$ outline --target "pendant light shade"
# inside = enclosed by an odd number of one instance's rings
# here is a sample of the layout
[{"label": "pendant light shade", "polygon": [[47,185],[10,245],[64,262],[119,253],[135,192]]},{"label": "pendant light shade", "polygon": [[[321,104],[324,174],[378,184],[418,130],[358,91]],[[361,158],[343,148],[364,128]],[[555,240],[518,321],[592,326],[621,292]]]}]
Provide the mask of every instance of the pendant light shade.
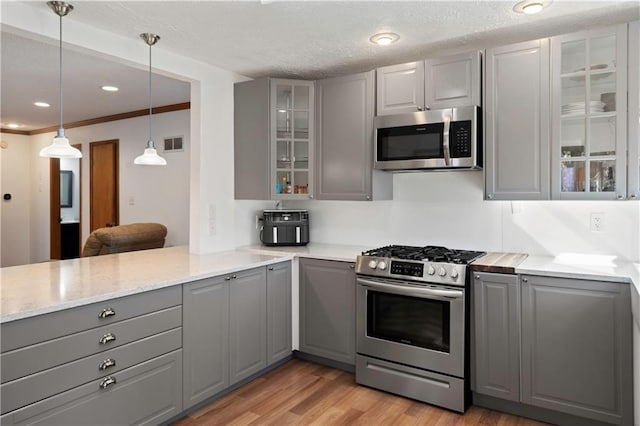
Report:
[{"label": "pendant light shade", "polygon": [[40,157],[61,158],[81,158],[82,154],[79,150],[71,146],[68,139],[65,136],[65,132],[63,126],[63,103],[62,54],[62,17],[65,16],[73,10],[73,6],[67,3],[60,1],[50,1],[46,4],[60,17],[59,42],[59,79],[60,101],[60,127],[57,132],[56,136],[53,140],[52,144],[40,150]]},{"label": "pendant light shade", "polygon": [[143,154],[135,158],[134,164],[139,165],[147,165],[162,166],[167,164],[166,160],[158,155],[152,137],[152,128],[151,124],[152,114],[152,98],[151,81],[152,77],[151,66],[151,47],[159,41],[160,37],[157,35],[150,33],[143,33],[139,36],[146,42],[149,47],[149,135],[146,147]]}]

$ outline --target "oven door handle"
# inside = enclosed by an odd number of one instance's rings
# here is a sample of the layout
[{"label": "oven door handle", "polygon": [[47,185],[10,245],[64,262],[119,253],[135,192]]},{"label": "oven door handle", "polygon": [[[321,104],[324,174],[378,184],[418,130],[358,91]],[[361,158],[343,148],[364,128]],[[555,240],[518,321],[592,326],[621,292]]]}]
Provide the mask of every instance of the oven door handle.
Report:
[{"label": "oven door handle", "polygon": [[426,287],[422,288],[423,287],[404,286],[400,284],[387,284],[360,278],[357,279],[358,283],[366,287],[392,293],[404,295],[414,295],[420,297],[433,298],[462,299],[464,294],[463,290],[449,290],[435,289]]}]

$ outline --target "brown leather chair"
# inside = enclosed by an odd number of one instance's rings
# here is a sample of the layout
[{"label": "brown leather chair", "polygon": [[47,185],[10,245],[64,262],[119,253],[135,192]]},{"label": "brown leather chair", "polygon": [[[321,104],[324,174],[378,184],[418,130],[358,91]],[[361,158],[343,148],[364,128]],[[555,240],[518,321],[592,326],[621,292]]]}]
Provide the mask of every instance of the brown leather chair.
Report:
[{"label": "brown leather chair", "polygon": [[88,238],[84,246],[82,253],[82,257],[92,256],[132,251],[157,248],[163,248],[167,232],[167,228],[163,225],[158,223],[134,223],[119,226],[100,228],[93,231]]}]

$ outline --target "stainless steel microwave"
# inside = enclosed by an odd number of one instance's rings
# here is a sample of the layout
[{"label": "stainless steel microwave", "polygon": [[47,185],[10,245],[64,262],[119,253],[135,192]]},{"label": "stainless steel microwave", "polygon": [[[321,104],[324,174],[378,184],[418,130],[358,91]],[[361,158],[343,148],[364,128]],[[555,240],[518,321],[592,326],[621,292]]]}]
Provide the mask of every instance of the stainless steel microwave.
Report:
[{"label": "stainless steel microwave", "polygon": [[374,121],[374,168],[393,171],[406,171],[430,169],[482,169],[482,136],[480,108],[476,106],[465,107],[445,109],[376,117]]}]

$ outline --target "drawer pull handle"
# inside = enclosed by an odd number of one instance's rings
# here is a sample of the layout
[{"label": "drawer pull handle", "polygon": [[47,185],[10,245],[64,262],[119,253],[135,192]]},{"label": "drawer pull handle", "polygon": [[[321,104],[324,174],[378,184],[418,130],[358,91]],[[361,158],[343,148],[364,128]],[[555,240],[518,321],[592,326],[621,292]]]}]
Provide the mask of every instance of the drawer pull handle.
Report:
[{"label": "drawer pull handle", "polygon": [[109,358],[102,361],[99,366],[99,370],[105,370],[108,368],[116,366],[116,361],[113,359]]},{"label": "drawer pull handle", "polygon": [[112,308],[105,308],[99,313],[98,317],[101,319],[107,318],[108,317],[113,316],[116,314],[114,309]]},{"label": "drawer pull handle", "polygon": [[106,389],[110,386],[116,384],[116,380],[114,377],[110,376],[107,377],[101,381],[100,386],[99,384],[100,389]]},{"label": "drawer pull handle", "polygon": [[111,333],[108,333],[104,335],[99,339],[99,344],[101,344],[103,345],[116,340],[116,336]]}]

